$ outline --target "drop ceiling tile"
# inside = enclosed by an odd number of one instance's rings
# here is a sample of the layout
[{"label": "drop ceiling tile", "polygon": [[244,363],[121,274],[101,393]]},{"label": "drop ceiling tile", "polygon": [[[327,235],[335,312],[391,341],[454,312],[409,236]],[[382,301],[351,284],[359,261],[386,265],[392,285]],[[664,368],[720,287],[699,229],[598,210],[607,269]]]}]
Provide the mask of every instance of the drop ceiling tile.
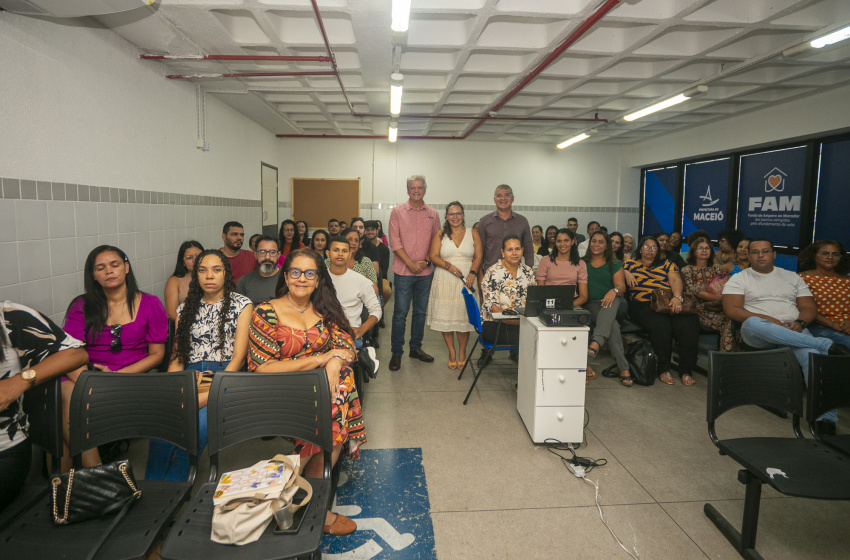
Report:
[{"label": "drop ceiling tile", "polygon": [[773,20],[772,24],[783,25],[789,25],[804,26],[816,28],[824,27],[834,23],[850,19],[850,4],[845,0],[821,0],[794,12]]},{"label": "drop ceiling tile", "polygon": [[310,94],[288,94],[268,93],[261,96],[267,101],[274,103],[312,103],[315,101]]},{"label": "drop ceiling tile", "polygon": [[277,109],[282,113],[320,113],[321,109],[319,106],[306,104],[288,104],[278,104]]},{"label": "drop ceiling tile", "polygon": [[415,14],[411,14],[408,36],[408,45],[412,47],[423,46],[455,46],[466,45],[470,38],[476,19],[475,15],[457,14]]},{"label": "drop ceiling tile", "polygon": [[754,1],[726,0],[714,0],[703,7],[684,17],[684,20],[711,23],[725,22],[738,23],[755,23],[772,17],[799,2],[799,0],[778,0]]},{"label": "drop ceiling tile", "polygon": [[233,40],[238,43],[270,43],[269,37],[263,32],[254,16],[251,12],[244,10],[211,10],[211,13],[221,25],[229,34]]},{"label": "drop ceiling tile", "polygon": [[682,62],[682,59],[668,59],[664,60],[660,59],[636,58],[625,58],[598,74],[599,78],[648,79],[660,74]]},{"label": "drop ceiling tile", "polygon": [[[319,45],[324,44],[320,29],[313,14],[308,12],[298,12],[270,10],[266,12],[266,17],[282,42],[290,44]],[[332,45],[351,45],[356,43],[351,18],[348,14],[330,13],[323,13],[322,17],[325,29],[329,40]]]},{"label": "drop ceiling tile", "polygon": [[498,54],[492,51],[486,51],[482,52],[473,52],[468,58],[462,69],[467,72],[486,73],[503,73],[507,72],[518,73],[525,71],[534,60],[537,54],[532,53],[502,53]]},{"label": "drop ceiling tile", "polygon": [[605,99],[604,97],[577,97],[569,95],[550,104],[550,107],[573,109],[584,109],[594,107]]},{"label": "drop ceiling tile", "polygon": [[451,93],[446,99],[445,104],[471,104],[475,105],[484,104],[494,104],[498,96],[496,94],[474,93]]},{"label": "drop ceiling tile", "polygon": [[529,93],[537,93],[558,94],[563,92],[574,86],[578,83],[578,80],[559,80],[555,79],[538,77],[523,89],[522,91]]},{"label": "drop ceiling tile", "polygon": [[740,39],[707,54],[707,56],[726,58],[748,59],[770,51],[788,46],[801,39],[806,34],[792,31],[762,30],[752,32]]},{"label": "drop ceiling tile", "polygon": [[[319,100],[323,102],[340,103],[344,103],[346,98],[340,93],[319,93],[318,96]],[[367,101],[365,95],[357,93],[348,92],[349,100],[353,103],[366,103]],[[389,98],[389,94],[387,91],[387,99]]]},{"label": "drop ceiling tile", "polygon": [[741,32],[741,28],[725,28],[706,26],[689,26],[681,25],[669,28],[651,41],[635,50],[635,54],[647,55],[692,56],[712,48],[717,45]]},{"label": "drop ceiling tile", "polygon": [[543,104],[545,97],[533,95],[517,94],[506,106],[515,107],[539,107]]},{"label": "drop ceiling tile", "polygon": [[617,80],[615,81],[591,80],[572,90],[570,93],[580,95],[615,95],[620,93],[638,82],[636,81]]},{"label": "drop ceiling tile", "polygon": [[814,67],[783,65],[777,65],[765,64],[749,70],[724,77],[724,82],[735,83],[744,83],[767,84],[788,79],[808,71],[814,70]]},{"label": "drop ceiling tile", "polygon": [[484,105],[468,105],[444,104],[441,108],[440,113],[443,114],[460,115],[477,116],[483,114],[490,106],[490,104]]},{"label": "drop ceiling tile", "polygon": [[756,91],[735,98],[735,101],[774,102],[815,91],[815,88],[763,88]]},{"label": "drop ceiling tile", "polygon": [[451,9],[464,10],[477,10],[481,8],[486,4],[486,0],[414,0],[411,10]]},{"label": "drop ceiling tile", "polygon": [[444,132],[451,131],[449,132],[461,131],[465,130],[469,123],[470,122],[465,121],[451,122],[442,121],[433,123],[429,129],[434,132],[442,131]]},{"label": "drop ceiling tile", "polygon": [[688,83],[663,83],[649,84],[633,90],[628,91],[625,95],[632,97],[640,97],[652,99],[670,95],[675,93],[679,93],[685,89],[687,89]]},{"label": "drop ceiling tile", "polygon": [[456,81],[454,89],[458,91],[503,91],[512,83],[513,77],[460,76]]},{"label": "drop ceiling tile", "polygon": [[734,66],[739,61],[727,60],[716,60],[700,59],[700,60],[688,63],[677,69],[662,75],[660,79],[666,79],[688,81],[697,81],[705,79],[718,74],[725,69]]},{"label": "drop ceiling tile", "polygon": [[404,99],[402,101],[402,114],[406,114],[408,113],[416,115],[431,114],[434,112],[435,106],[434,104],[428,104],[406,103]]},{"label": "drop ceiling tile", "polygon": [[565,15],[573,15],[581,13],[582,11],[596,3],[596,0],[499,0],[496,6],[496,10],[502,12],[510,12],[538,14],[539,13]]},{"label": "drop ceiling tile", "polygon": [[714,100],[721,100],[736,96],[758,88],[758,85],[742,85],[738,84],[732,85],[725,82],[714,82],[709,85],[709,90],[701,96],[701,98]]},{"label": "drop ceiling tile", "polygon": [[410,103],[437,103],[442,97],[442,93],[438,92],[420,92],[405,90],[403,94],[403,101]]},{"label": "drop ceiling tile", "polygon": [[783,85],[818,86],[821,87],[835,85],[850,80],[850,67],[845,67],[828,70],[806,75],[806,76],[783,82]]},{"label": "drop ceiling tile", "polygon": [[592,73],[606,64],[611,60],[611,57],[605,56],[601,56],[574,54],[563,54],[559,59],[544,70],[540,75],[547,76],[554,76],[583,77]]},{"label": "drop ceiling tile", "polygon": [[657,27],[653,25],[624,22],[603,22],[598,24],[572,45],[571,50],[582,52],[618,53],[627,49],[650,34]]},{"label": "drop ceiling tile", "polygon": [[409,72],[404,74],[404,88],[426,90],[444,90],[448,83],[448,75],[443,73],[417,73]]},{"label": "drop ceiling tile", "polygon": [[687,9],[702,0],[642,0],[639,2],[622,2],[608,14],[613,18],[630,18],[643,20],[648,19],[663,21],[674,17],[684,10]]},{"label": "drop ceiling tile", "polygon": [[324,115],[318,114],[302,114],[290,113],[289,115],[291,120],[296,123],[301,124],[322,122],[327,123],[327,119]]},{"label": "drop ceiling tile", "polygon": [[562,19],[503,17],[494,17],[489,20],[477,41],[478,47],[489,47],[539,49],[545,48],[566,29],[570,22]]},{"label": "drop ceiling tile", "polygon": [[457,64],[461,51],[456,49],[411,49],[403,52],[401,58],[400,66],[402,74],[409,70],[430,70],[453,71]]}]

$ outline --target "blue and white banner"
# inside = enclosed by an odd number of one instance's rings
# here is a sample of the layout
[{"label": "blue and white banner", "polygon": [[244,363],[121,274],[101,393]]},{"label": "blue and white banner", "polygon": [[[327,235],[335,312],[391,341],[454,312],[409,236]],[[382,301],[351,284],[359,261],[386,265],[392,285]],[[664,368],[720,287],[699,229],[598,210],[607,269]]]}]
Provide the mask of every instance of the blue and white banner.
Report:
[{"label": "blue and white banner", "polygon": [[771,240],[775,245],[794,248],[798,247],[802,217],[801,209],[805,174],[806,146],[760,153],[741,157],[739,178],[737,228],[743,230],[749,238],[763,237]]},{"label": "blue and white banner", "polygon": [[686,237],[691,233],[698,230],[707,231],[713,239],[717,239],[717,234],[725,228],[728,192],[730,157],[716,160],[689,164],[685,165],[684,196],[682,231],[682,235]]},{"label": "blue and white banner", "polygon": [[850,139],[838,142],[829,142],[822,145],[819,173],[815,228],[815,240],[824,239],[833,239],[842,243],[846,246],[850,245],[850,229],[847,225],[848,208],[850,208],[850,189],[847,188],[850,175]]},{"label": "blue and white banner", "polygon": [[669,233],[673,231],[675,215],[675,203],[677,167],[649,170],[645,172],[644,191],[643,222],[640,236],[652,235],[660,231]]}]

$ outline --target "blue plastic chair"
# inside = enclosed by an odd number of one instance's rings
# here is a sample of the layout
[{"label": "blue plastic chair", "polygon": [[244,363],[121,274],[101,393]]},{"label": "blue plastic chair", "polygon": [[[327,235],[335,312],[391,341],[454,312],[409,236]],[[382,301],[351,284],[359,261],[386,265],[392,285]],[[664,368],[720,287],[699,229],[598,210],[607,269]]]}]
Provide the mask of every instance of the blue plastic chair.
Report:
[{"label": "blue plastic chair", "polygon": [[[477,338],[470,352],[466,358],[466,362],[457,379],[460,380],[467,367],[471,367],[474,377],[473,383],[463,402],[466,405],[481,373],[489,363],[492,356],[496,351],[505,350],[518,350],[518,346],[512,345],[500,345],[488,342],[482,337],[482,323],[480,311],[478,303],[473,294],[468,291],[465,286],[461,289],[466,308],[469,322],[474,328],[477,334]],[[485,357],[484,364],[477,371],[473,361],[474,352],[479,344],[487,350]],[[498,321],[497,329],[495,338],[498,342],[501,328],[502,322]]]}]

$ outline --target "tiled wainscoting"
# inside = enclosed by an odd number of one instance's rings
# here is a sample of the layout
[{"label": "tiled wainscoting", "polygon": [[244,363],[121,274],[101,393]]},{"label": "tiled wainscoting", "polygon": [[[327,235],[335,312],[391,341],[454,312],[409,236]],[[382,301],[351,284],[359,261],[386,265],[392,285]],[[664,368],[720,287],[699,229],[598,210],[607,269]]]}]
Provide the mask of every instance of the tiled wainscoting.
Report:
[{"label": "tiled wainscoting", "polygon": [[246,237],[260,231],[261,212],[260,201],[58,183],[3,178],[0,199],[0,298],[21,302],[42,312],[61,325],[68,303],[83,290],[82,272],[87,254],[95,247],[102,244],[116,245],[128,254],[137,280],[144,291],[163,297],[165,282],[175,268],[177,250],[184,240],[199,240],[207,248],[221,247],[221,227],[226,221],[235,220],[244,224]]}]

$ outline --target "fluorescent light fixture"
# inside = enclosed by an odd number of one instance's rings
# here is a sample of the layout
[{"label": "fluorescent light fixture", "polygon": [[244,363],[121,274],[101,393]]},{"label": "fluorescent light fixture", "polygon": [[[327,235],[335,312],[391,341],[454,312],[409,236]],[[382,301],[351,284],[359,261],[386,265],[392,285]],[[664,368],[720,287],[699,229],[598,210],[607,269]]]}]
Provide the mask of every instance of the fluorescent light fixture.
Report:
[{"label": "fluorescent light fixture", "polygon": [[623,120],[630,122],[670,107],[683,102],[694,96],[708,91],[708,86],[700,85],[683,93],[630,114],[623,117]]},{"label": "fluorescent light fixture", "polygon": [[390,113],[396,116],[400,114],[402,95],[403,79],[403,75],[399,73],[393,73],[391,76],[391,88],[390,92],[391,96],[390,105]]},{"label": "fluorescent light fixture", "polygon": [[391,29],[396,32],[404,32],[408,31],[409,25],[409,17],[411,5],[411,0],[392,0],[392,18]]},{"label": "fluorescent light fixture", "polygon": [[811,41],[810,44],[812,48],[821,48],[850,38],[850,26],[848,26],[824,36]]},{"label": "fluorescent light fixture", "polygon": [[393,122],[389,125],[388,138],[389,142],[394,143],[397,141],[398,133],[397,123]]},{"label": "fluorescent light fixture", "polygon": [[569,146],[586,139],[590,137],[590,135],[594,134],[598,131],[595,129],[590,129],[590,130],[568,139],[556,145],[557,149],[564,149]]}]

